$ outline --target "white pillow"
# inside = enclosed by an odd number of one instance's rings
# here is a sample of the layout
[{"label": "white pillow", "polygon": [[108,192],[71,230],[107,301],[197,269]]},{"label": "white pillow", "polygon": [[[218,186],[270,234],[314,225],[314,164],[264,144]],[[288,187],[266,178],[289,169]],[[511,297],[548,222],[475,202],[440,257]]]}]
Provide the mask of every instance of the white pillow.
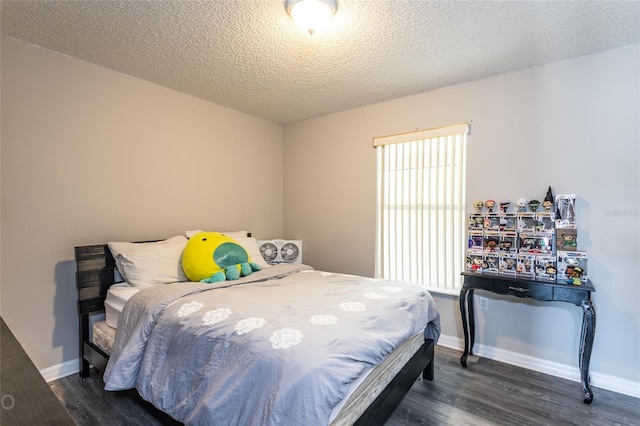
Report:
[{"label": "white pillow", "polygon": [[135,287],[144,288],[160,284],[189,281],[182,268],[181,256],[187,242],[187,238],[181,235],[161,241],[149,243],[128,243],[112,242],[107,243],[116,261],[116,266],[127,283]]},{"label": "white pillow", "polygon": [[[247,237],[248,233],[247,231],[243,230],[239,231],[233,231],[227,232],[211,231],[214,232],[218,232],[231,238],[242,238]],[[201,230],[192,230],[190,231],[185,231],[185,233],[186,237],[190,239],[192,236],[200,232],[204,232]]]},{"label": "white pillow", "polygon": [[126,251],[131,249],[136,246],[142,243],[120,242],[108,242],[108,247],[112,254],[114,258],[117,269],[122,278],[126,281],[126,278],[124,270],[122,266],[121,258],[121,254]]},{"label": "white pillow", "polygon": [[252,262],[257,264],[264,269],[270,266],[263,258],[258,245],[256,239],[252,237],[230,237],[234,239],[246,250],[250,257]]}]

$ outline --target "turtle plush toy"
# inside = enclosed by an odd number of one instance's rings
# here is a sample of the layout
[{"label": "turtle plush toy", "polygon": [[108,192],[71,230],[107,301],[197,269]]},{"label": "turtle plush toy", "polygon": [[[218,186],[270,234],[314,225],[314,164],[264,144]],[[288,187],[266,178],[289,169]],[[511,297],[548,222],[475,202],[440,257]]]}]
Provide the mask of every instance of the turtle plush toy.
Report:
[{"label": "turtle plush toy", "polygon": [[262,269],[259,265],[253,263],[247,251],[235,240],[222,234],[214,232],[201,232],[192,236],[187,243],[182,255],[182,267],[187,277],[192,281],[211,283],[229,280],[236,280],[242,276],[248,276],[253,272]]}]

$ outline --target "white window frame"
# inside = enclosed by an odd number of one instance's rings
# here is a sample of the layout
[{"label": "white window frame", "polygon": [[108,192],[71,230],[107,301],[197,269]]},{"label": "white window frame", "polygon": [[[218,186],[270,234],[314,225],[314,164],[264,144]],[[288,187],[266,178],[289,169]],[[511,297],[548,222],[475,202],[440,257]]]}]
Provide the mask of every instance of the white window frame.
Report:
[{"label": "white window frame", "polygon": [[374,146],[377,152],[377,223],[376,246],[376,277],[409,282],[425,286],[430,292],[458,295],[462,280],[460,274],[464,269],[467,221],[465,196],[466,176],[466,141],[470,128],[468,123],[374,138]]}]

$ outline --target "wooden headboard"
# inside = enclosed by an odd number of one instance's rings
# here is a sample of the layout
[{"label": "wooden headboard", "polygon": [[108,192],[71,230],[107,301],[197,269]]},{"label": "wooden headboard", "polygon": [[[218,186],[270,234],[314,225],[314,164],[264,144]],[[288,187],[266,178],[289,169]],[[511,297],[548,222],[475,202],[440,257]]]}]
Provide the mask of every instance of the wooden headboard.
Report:
[{"label": "wooden headboard", "polygon": [[79,372],[82,379],[89,376],[91,363],[99,370],[104,372],[109,356],[90,341],[90,314],[104,311],[104,304],[109,287],[115,283],[115,261],[107,245],[96,245],[75,247],[76,273],[76,286],[78,290],[77,309],[79,317],[79,348],[80,358]]},{"label": "wooden headboard", "polygon": [[87,314],[104,310],[104,303],[108,288],[115,283],[115,261],[107,245],[102,243],[101,245],[96,245],[75,247],[75,257],[77,270],[76,275],[76,284],[78,291],[77,310],[79,315]]}]

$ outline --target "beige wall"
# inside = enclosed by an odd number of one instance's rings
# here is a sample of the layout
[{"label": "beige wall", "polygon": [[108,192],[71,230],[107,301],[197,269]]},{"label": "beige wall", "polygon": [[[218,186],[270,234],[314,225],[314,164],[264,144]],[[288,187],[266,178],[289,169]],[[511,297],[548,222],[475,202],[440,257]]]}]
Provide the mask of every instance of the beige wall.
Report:
[{"label": "beige wall", "polygon": [[281,126],[9,38],[2,37],[2,92],[1,221],[2,239],[1,314],[38,368],[42,369],[78,358],[74,246],[102,243],[112,240],[143,240],[167,237],[195,228],[218,230],[249,229],[258,237],[280,236],[282,231],[282,149],[283,131]]},{"label": "beige wall", "polygon": [[[284,236],[304,240],[305,262],[317,268],[372,276],[374,272],[375,189],[376,169],[372,137],[465,122],[473,120],[468,146],[467,205],[478,199],[543,198],[550,184],[556,193],[577,193],[579,245],[589,253],[589,273],[597,290],[594,296],[598,322],[591,371],[640,384],[640,289],[636,265],[640,259],[640,45],[629,47],[447,88],[306,121],[285,127],[284,176]],[[578,340],[580,336],[581,309],[567,304],[549,304],[506,299],[484,293],[490,300],[488,311],[479,313],[478,344],[577,368]],[[435,296],[443,318],[443,334],[462,339],[458,297]]]}]

